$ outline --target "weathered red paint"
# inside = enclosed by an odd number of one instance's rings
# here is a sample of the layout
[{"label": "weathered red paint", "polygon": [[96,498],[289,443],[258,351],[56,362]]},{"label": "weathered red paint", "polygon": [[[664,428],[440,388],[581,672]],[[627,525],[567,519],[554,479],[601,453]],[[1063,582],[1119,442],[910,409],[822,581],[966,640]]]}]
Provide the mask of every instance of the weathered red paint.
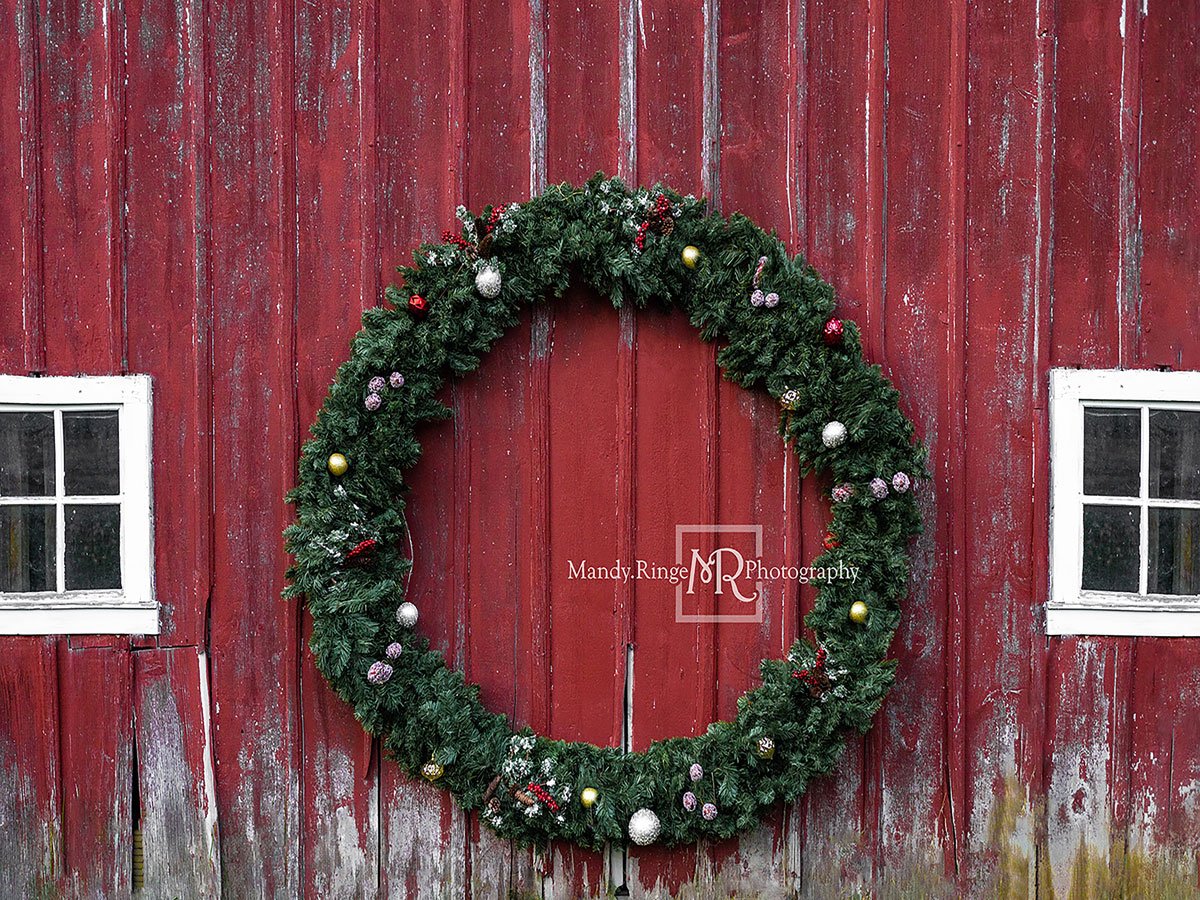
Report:
[{"label": "weathered red paint", "polygon": [[[157,638],[0,639],[0,894],[126,895],[136,779],[149,880],[165,895],[410,896],[595,895],[627,876],[635,896],[699,886],[741,894],[1097,892],[1110,871],[1153,871],[1158,884],[1193,885],[1200,828],[1200,688],[1195,640],[1045,637],[1040,606],[1047,592],[1047,370],[1055,365],[1200,367],[1200,238],[1199,11],[1138,0],[1004,0],[998,3],[678,2],[197,2],[52,5],[19,0],[0,31],[0,370],[7,372],[148,372],[155,377],[156,572],[163,633]],[[751,834],[722,845],[611,856],[557,847],[534,854],[499,842],[434,788],[401,777],[325,685],[307,653],[308,616],[278,599],[286,563],[280,539],[297,448],[356,327],[411,246],[453,224],[453,207],[511,200],[599,169],[713,195],[716,205],[773,226],[828,277],[931,448],[935,480],[922,499],[929,527],[914,549],[913,597],[894,649],[899,684],[866,739],[851,739],[837,771]],[[753,683],[758,659],[790,643],[812,598],[809,588],[770,584],[763,625],[681,625],[656,587],[567,581],[568,559],[672,558],[675,524],[712,521],[762,523],[768,554],[800,562],[817,555],[829,511],[775,436],[775,409],[720,380],[712,354],[678,315],[620,313],[577,288],[506,335],[479,373],[445,392],[458,418],[429,429],[408,509],[423,630],[482,687],[489,704],[559,738],[622,742],[626,646],[634,646],[633,743],[701,731]]]}]

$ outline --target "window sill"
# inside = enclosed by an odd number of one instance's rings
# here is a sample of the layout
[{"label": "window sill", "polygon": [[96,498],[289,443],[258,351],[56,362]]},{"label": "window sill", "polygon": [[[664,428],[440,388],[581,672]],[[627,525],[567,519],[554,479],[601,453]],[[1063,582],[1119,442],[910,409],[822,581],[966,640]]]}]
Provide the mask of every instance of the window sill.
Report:
[{"label": "window sill", "polygon": [[1048,635],[1179,637],[1200,637],[1200,599],[1184,598],[1168,603],[1148,603],[1146,597],[1123,603],[1119,601],[1076,605],[1051,604],[1046,607],[1046,627]]},{"label": "window sill", "polygon": [[9,594],[0,604],[0,635],[128,634],[133,635],[155,635],[159,633],[158,606],[154,603],[104,603],[82,597],[65,600],[54,595],[43,595],[41,600],[15,599]]}]

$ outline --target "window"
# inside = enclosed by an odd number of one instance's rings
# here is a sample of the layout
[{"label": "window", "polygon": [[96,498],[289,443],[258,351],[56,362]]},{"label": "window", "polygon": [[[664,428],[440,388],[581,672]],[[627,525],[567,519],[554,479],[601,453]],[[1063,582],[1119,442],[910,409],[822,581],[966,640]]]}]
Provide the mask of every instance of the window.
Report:
[{"label": "window", "polygon": [[0,377],[0,634],[158,633],[157,607],[153,594],[150,377]]},{"label": "window", "polygon": [[1051,372],[1051,599],[1046,613],[1049,633],[1171,636],[1200,635],[1200,372],[1096,371],[1058,369]]}]

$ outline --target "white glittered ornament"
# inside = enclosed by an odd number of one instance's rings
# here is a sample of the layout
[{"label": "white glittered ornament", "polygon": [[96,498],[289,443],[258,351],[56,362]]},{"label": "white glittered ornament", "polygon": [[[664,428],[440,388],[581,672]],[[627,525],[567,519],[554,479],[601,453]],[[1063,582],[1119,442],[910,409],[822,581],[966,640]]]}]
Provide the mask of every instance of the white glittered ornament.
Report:
[{"label": "white glittered ornament", "polygon": [[846,442],[848,435],[847,427],[842,423],[838,421],[831,421],[824,426],[821,437],[824,445],[828,448],[835,448],[840,446]]},{"label": "white glittered ornament", "polygon": [[480,295],[488,299],[493,299],[499,295],[502,281],[500,271],[491,265],[484,265],[477,273],[475,279],[475,286]]},{"label": "white glittered ornament", "polygon": [[418,609],[415,604],[406,601],[399,606],[396,613],[396,618],[398,623],[405,628],[413,628],[417,623],[419,614]]},{"label": "white glittered ornament", "polygon": [[643,846],[651,844],[657,839],[661,831],[661,824],[657,815],[649,809],[641,808],[631,816],[628,827],[629,838],[636,844]]}]

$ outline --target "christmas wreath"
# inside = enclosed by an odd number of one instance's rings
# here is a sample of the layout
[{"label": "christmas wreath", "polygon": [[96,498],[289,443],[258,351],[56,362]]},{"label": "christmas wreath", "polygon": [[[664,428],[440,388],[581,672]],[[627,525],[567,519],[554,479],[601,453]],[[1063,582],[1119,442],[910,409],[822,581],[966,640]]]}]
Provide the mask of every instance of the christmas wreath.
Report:
[{"label": "christmas wreath", "polygon": [[[285,536],[294,561],[288,596],[305,596],[313,617],[312,651],[324,675],[404,770],[445,787],[500,835],[531,844],[561,838],[592,849],[611,841],[671,844],[731,836],[756,824],[770,805],[798,797],[811,779],[834,766],[846,730],[866,731],[893,680],[894,664],[885,658],[906,592],[909,538],[921,527],[913,490],[925,471],[925,454],[882,371],[864,361],[856,328],[836,317],[834,292],[804,260],[745,217],[713,215],[701,200],[660,187],[635,189],[599,174],[582,186],[558,185],[523,204],[490,207],[479,218],[459,207],[460,228],[418,248],[384,306],[369,311],[302,450],[298,485],[289,496],[299,514]],[[780,433],[799,455],[805,472],[829,472],[833,515],[817,567],[856,566],[858,581],[824,583],[806,622],[818,641],[797,640],[786,658],[761,662],[761,684],[740,697],[735,720],[714,722],[703,735],[657,741],[642,753],[556,740],[512,727],[505,716],[484,708],[478,691],[423,637],[405,579],[411,565],[405,517],[405,474],[419,459],[418,428],[452,413],[437,397],[447,377],[469,373],[527,305],[561,295],[574,278],[620,305],[659,302],[683,310],[707,341],[721,342],[718,360],[727,378],[749,389],[765,390],[781,404]]]}]

